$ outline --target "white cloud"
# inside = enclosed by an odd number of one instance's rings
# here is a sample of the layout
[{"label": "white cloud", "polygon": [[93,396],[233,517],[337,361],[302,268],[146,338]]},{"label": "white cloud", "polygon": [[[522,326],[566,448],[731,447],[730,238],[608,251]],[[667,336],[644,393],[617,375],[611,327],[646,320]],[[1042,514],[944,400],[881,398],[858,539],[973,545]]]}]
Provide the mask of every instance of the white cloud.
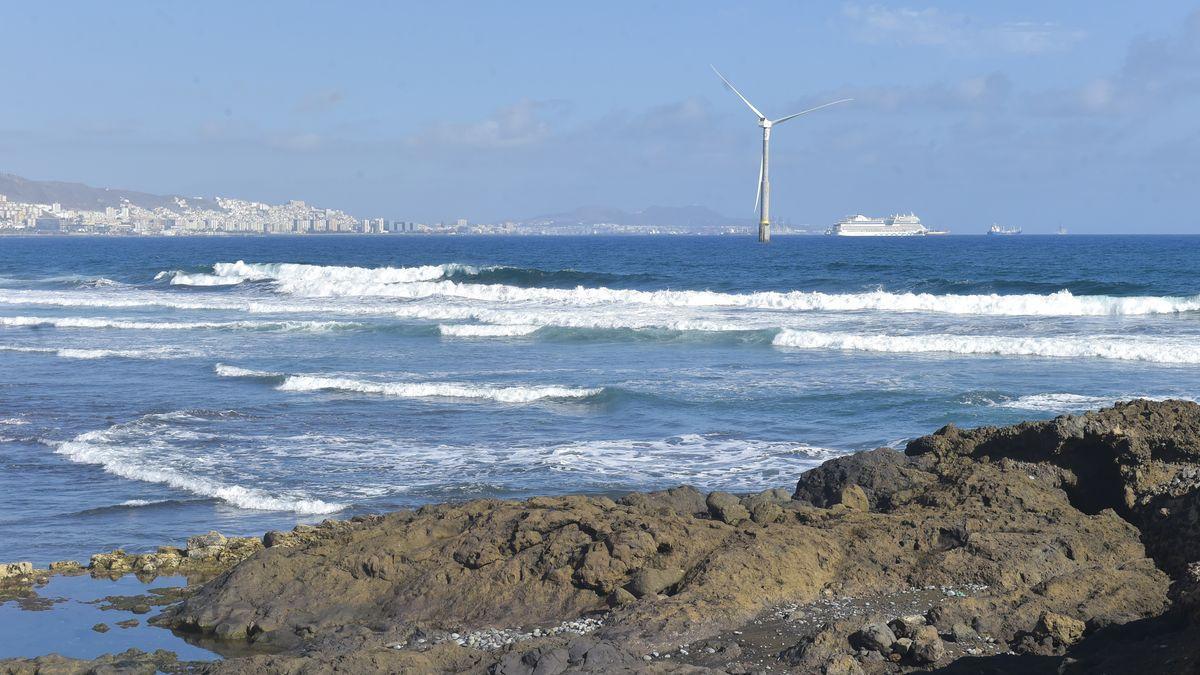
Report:
[{"label": "white cloud", "polygon": [[552,135],[554,127],[549,119],[565,115],[567,106],[562,101],[539,101],[524,99],[512,105],[501,108],[485,119],[474,122],[459,123],[442,121],[435,124],[408,139],[409,144],[420,146],[454,146],[478,149],[497,149],[521,147],[535,145],[547,139]]},{"label": "white cloud", "polygon": [[1095,78],[1081,85],[1043,92],[1035,96],[1031,108],[1040,113],[1055,115],[1117,115],[1169,108],[1182,101],[1200,97],[1200,11],[1196,11],[1184,18],[1179,28],[1171,34],[1160,36],[1144,36],[1131,42],[1121,69],[1107,76]]},{"label": "white cloud", "polygon": [[927,46],[962,51],[987,50],[1026,55],[1033,55],[1068,50],[1087,36],[1083,30],[1067,28],[1052,22],[1017,21],[996,23],[985,23],[965,14],[944,11],[933,7],[922,9],[884,7],[879,5],[864,6],[850,4],[843,7],[843,15],[851,24],[855,39],[870,44],[892,44],[904,46]]}]

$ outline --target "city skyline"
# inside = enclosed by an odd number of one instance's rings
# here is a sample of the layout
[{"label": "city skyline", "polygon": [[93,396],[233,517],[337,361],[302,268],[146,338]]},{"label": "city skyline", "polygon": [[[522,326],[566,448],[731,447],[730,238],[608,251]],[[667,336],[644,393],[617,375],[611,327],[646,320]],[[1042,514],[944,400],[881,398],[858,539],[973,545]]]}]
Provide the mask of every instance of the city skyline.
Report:
[{"label": "city skyline", "polygon": [[[775,208],[795,222],[826,225],[846,214],[912,212],[951,231],[970,231],[995,221],[1031,232],[1198,232],[1200,220],[1189,214],[1190,187],[1200,150],[1200,90],[1190,73],[1200,66],[1200,12],[1194,3],[1168,2],[1152,17],[1127,8],[1021,2],[966,10],[952,3],[833,4],[819,7],[698,5],[684,16],[667,5],[636,5],[620,13],[581,7],[502,8],[479,5],[465,13],[436,8],[343,8],[288,4],[155,8],[149,6],[14,8],[8,13],[14,35],[0,50],[11,64],[36,59],[36,68],[15,69],[7,85],[23,96],[0,125],[1,169],[37,179],[73,181],[167,194],[202,194],[281,204],[296,199],[355,214],[431,222],[464,216],[474,223],[517,220],[593,204],[632,211],[653,204],[699,204],[738,219],[752,218],[753,137],[707,68],[716,61],[751,99],[780,110],[849,95],[857,101],[838,116],[813,120],[772,149]],[[763,12],[772,15],[759,51],[747,54],[742,45]],[[544,18],[535,29],[526,15],[537,10]]]}]

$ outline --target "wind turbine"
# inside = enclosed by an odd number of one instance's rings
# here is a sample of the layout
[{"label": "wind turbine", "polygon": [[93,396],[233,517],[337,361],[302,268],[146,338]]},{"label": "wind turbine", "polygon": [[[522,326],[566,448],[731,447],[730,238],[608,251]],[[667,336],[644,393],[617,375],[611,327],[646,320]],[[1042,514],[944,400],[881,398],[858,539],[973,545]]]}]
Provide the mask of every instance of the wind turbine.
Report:
[{"label": "wind turbine", "polygon": [[781,124],[794,118],[827,107],[854,100],[849,98],[834,101],[811,108],[771,121],[749,102],[715,67],[710,66],[727,88],[737,95],[758,118],[759,124],[763,131],[762,157],[760,167],[758,190],[756,196],[755,209],[759,210],[760,218],[758,234],[758,240],[763,243],[770,242],[770,233],[769,203],[770,199],[769,186],[769,144],[771,129],[776,125]]}]

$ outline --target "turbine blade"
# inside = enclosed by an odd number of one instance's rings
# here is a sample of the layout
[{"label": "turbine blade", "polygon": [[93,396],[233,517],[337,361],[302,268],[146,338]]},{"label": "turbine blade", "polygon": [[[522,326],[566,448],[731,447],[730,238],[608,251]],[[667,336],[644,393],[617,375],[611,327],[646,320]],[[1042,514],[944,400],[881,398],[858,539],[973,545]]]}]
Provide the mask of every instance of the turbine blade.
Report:
[{"label": "turbine blade", "polygon": [[831,102],[790,115],[773,121],[771,125],[777,125],[799,116],[824,108],[838,104],[855,100],[851,98],[847,98]]},{"label": "turbine blade", "polygon": [[760,160],[760,169],[756,193],[756,198],[754,210],[757,214],[762,194],[762,184],[764,169],[764,160]]},{"label": "turbine blade", "polygon": [[734,93],[757,115],[760,120],[768,119],[761,112],[750,103],[747,98],[731,84],[715,67],[710,64],[710,66],[714,72],[724,83],[726,87],[730,89]]}]

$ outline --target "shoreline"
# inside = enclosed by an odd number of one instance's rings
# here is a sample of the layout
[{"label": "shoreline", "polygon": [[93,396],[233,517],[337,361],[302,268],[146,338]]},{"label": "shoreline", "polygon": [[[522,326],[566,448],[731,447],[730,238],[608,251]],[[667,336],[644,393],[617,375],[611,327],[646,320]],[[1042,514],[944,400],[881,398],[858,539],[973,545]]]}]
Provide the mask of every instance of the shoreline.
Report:
[{"label": "shoreline", "polygon": [[44,658],[0,660],[0,674],[56,665],[79,670],[105,664],[173,671],[228,673],[313,671],[522,673],[609,672],[749,673],[756,672],[896,673],[945,667],[948,672],[1186,672],[1200,661],[1200,433],[1200,404],[1140,400],[1077,416],[966,431],[951,425],[909,443],[904,453],[883,449],[838,457],[800,475],[796,486],[740,496],[685,487],[619,497],[573,496],[453,503],[267,533],[261,539],[198,535],[182,547],[162,547],[150,554],[95,554],[88,567],[57,564],[46,570],[0,566],[0,589],[27,582],[31,592],[57,574],[185,576],[196,582],[164,600],[150,622],[229,654],[222,661],[181,663],[166,653],[128,653],[87,661]]}]

